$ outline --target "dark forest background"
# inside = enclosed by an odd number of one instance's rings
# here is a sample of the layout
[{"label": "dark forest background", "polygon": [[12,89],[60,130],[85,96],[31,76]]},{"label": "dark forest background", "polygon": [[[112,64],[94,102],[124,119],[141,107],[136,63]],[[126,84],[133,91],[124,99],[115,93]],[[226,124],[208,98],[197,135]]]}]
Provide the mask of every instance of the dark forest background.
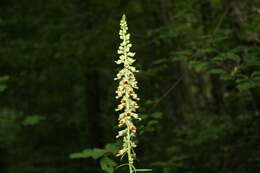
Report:
[{"label": "dark forest background", "polygon": [[0,153],[0,173],[99,173],[128,172],[124,167],[114,170],[115,166],[125,162],[113,156],[120,144],[115,138],[117,131],[117,114],[114,110],[118,102],[114,99],[117,83],[113,80],[119,68],[114,62],[119,57],[116,53],[120,42],[118,33],[120,17],[125,13],[127,17],[133,50],[136,54],[136,67],[141,71],[136,76],[139,83],[138,95],[141,99],[139,111],[143,120],[137,124],[138,142],[136,168],[152,168],[155,173],[252,173],[260,172],[260,20],[260,0],[86,0],[1,0],[0,7]]}]

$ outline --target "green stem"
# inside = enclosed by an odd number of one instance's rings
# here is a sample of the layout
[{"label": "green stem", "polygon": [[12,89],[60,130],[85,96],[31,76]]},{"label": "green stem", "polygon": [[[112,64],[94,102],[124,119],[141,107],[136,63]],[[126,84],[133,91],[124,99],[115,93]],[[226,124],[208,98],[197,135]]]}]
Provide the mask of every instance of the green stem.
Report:
[{"label": "green stem", "polygon": [[130,133],[130,128],[128,123],[127,127],[128,126],[127,138],[128,150],[127,152],[128,156],[129,168],[129,172],[132,173],[133,173],[132,164],[133,164],[131,158],[131,148]]},{"label": "green stem", "polygon": [[[133,160],[131,154],[131,138],[130,134],[131,136],[130,129],[130,122],[128,119],[126,123],[127,127],[127,149],[128,161],[129,169],[129,173],[133,173]],[[126,48],[127,48],[125,33],[123,36],[123,42],[125,43],[124,48],[124,56],[126,60],[127,54]],[[126,110],[130,109],[129,108],[129,103],[127,99],[126,104]],[[128,92],[128,88],[127,89],[126,87],[125,94],[127,98],[129,97]],[[128,74],[127,75],[126,73],[125,78],[128,82]],[[125,66],[125,63],[124,64]]]}]

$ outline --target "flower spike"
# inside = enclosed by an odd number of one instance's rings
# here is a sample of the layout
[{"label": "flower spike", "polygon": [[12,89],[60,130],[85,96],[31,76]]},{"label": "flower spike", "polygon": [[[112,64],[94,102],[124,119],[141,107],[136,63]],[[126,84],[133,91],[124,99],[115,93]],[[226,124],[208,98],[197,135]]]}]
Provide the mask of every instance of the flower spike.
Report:
[{"label": "flower spike", "polygon": [[135,110],[139,107],[137,103],[139,99],[136,93],[135,94],[135,89],[138,89],[137,82],[134,74],[139,71],[132,65],[135,61],[134,57],[136,53],[129,51],[132,46],[130,42],[130,34],[126,32],[128,31],[127,22],[124,14],[120,22],[120,27],[119,36],[122,41],[119,47],[117,52],[119,55],[119,59],[115,63],[120,65],[122,63],[123,67],[116,76],[115,80],[119,80],[119,85],[116,91],[116,99],[121,99],[119,104],[115,110],[118,111],[122,111],[119,116],[118,121],[118,126],[125,128],[119,131],[116,138],[123,138],[123,147],[118,151],[117,156],[123,156],[126,154],[128,157],[129,172],[132,173],[135,171],[134,163],[135,155],[134,148],[137,146],[133,140],[137,129],[133,122],[134,118],[135,119],[141,120]]}]

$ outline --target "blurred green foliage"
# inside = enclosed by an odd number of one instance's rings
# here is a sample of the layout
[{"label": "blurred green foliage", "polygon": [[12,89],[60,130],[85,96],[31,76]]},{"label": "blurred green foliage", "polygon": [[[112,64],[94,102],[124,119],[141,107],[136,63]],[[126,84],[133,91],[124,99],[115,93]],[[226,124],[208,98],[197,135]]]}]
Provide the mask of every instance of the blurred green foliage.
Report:
[{"label": "blurred green foliage", "polygon": [[108,173],[113,173],[114,171],[115,166],[117,166],[117,164],[114,160],[109,157],[108,156],[112,154],[111,158],[112,157],[116,154],[119,149],[119,146],[116,144],[107,144],[104,149],[95,148],[93,149],[86,149],[79,153],[74,153],[70,154],[70,158],[73,159],[88,158],[99,159],[100,166],[102,170],[106,171]]},{"label": "blurred green foliage", "polygon": [[0,77],[0,92],[4,91],[6,89],[6,85],[5,82],[9,79],[8,76],[3,76],[5,77]]},{"label": "blurred green foliage", "polygon": [[137,168],[152,168],[153,172],[164,173],[209,173],[248,173],[260,171],[260,60],[260,25],[260,0],[198,0],[180,1],[166,0],[98,1],[94,0],[78,1],[60,0],[54,1],[2,0],[0,10],[0,158],[1,172],[10,173],[100,173],[125,172],[127,167],[114,168],[122,162],[114,156],[116,145],[107,145],[115,143],[117,115],[113,110],[117,104],[114,98],[116,85],[113,79],[118,70],[113,61],[117,59],[116,51],[119,44],[118,35],[120,17],[126,13],[137,60],[137,68],[141,71],[137,76],[140,88],[138,94],[141,98],[139,111],[143,121],[137,123],[138,128]]}]

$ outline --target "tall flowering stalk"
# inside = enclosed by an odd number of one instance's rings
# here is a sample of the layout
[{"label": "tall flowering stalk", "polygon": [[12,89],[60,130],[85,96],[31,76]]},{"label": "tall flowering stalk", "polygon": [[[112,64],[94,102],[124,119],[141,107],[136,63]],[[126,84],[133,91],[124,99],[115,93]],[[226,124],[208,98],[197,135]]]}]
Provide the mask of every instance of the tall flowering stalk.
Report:
[{"label": "tall flowering stalk", "polygon": [[123,139],[123,144],[122,149],[119,150],[117,156],[125,157],[123,156],[127,155],[128,159],[129,171],[131,173],[136,170],[134,166],[134,159],[136,155],[133,149],[137,146],[133,140],[135,136],[136,131],[136,127],[133,122],[134,118],[135,119],[141,120],[135,110],[139,107],[136,101],[140,100],[134,90],[134,89],[138,89],[137,82],[135,78],[134,73],[138,72],[134,66],[132,66],[135,60],[134,58],[135,53],[131,52],[130,49],[133,46],[130,42],[130,34],[126,32],[128,29],[125,15],[123,15],[120,24],[120,30],[119,34],[122,41],[120,45],[118,50],[119,58],[116,62],[116,64],[122,64],[123,68],[118,73],[115,80],[119,80],[119,85],[116,91],[116,99],[121,99],[119,104],[115,110],[121,112],[118,119],[119,123],[118,126],[124,128],[118,132],[117,138],[122,137]]}]

